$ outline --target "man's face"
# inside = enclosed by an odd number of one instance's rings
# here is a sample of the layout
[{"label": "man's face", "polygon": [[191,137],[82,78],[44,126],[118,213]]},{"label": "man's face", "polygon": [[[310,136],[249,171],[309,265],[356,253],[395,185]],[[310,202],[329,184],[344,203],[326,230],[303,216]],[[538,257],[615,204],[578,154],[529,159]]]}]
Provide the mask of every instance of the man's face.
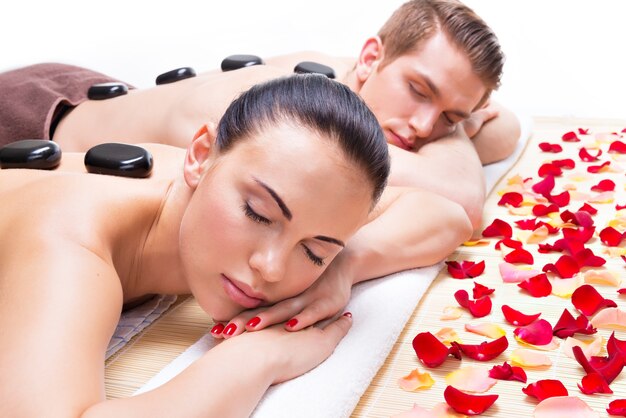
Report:
[{"label": "man's face", "polygon": [[388,143],[395,145],[406,150],[417,150],[426,143],[439,138],[454,131],[458,123],[469,117],[470,113],[478,107],[487,90],[480,78],[473,72],[470,62],[466,55],[455,47],[444,34],[439,32],[423,42],[417,50],[401,56],[381,66],[385,50],[369,63],[369,73],[361,79],[362,84],[358,92],[375,114],[384,131]]}]

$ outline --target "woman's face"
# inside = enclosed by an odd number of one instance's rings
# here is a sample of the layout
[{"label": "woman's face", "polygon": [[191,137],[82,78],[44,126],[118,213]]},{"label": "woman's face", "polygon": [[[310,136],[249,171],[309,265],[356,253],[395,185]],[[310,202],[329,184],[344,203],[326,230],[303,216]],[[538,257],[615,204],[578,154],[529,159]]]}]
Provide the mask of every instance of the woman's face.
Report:
[{"label": "woman's face", "polygon": [[223,155],[209,155],[202,166],[200,179],[185,213],[181,227],[181,258],[190,289],[204,310],[216,320],[227,320],[242,310],[272,303],[297,295],[309,287],[322,273],[347,241],[366,220],[371,204],[372,188],[369,181],[364,181],[364,172],[345,159],[342,152],[333,142],[305,129],[283,124],[266,129],[252,138],[243,139]]}]

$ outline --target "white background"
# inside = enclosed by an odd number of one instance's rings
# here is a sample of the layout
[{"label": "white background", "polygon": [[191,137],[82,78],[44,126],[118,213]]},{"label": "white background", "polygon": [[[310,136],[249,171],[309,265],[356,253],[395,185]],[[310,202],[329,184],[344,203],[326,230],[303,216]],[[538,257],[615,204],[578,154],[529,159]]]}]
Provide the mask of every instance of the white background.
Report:
[{"label": "white background", "polygon": [[[364,39],[373,35],[402,0],[336,0],[290,1],[286,0],[156,1],[151,2],[110,0],[105,3],[91,0],[23,0],[3,6],[0,21],[0,70],[43,61],[57,61],[85,66],[105,73],[141,87],[153,85],[156,74],[178,67],[191,66],[199,72],[218,67],[222,57],[237,53],[248,53],[266,57],[301,50],[317,50],[336,55],[356,56]],[[507,57],[502,86],[495,96],[500,102],[533,115],[626,118],[626,0],[466,0],[496,31]]]}]

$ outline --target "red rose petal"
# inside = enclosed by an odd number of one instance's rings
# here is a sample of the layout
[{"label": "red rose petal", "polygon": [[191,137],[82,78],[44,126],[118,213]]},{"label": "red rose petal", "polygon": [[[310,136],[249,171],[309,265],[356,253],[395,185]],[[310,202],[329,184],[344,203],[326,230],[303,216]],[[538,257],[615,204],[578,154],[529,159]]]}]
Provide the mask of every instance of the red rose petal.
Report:
[{"label": "red rose petal", "polygon": [[608,246],[615,247],[619,246],[621,242],[624,238],[625,234],[621,233],[614,228],[609,226],[600,231],[599,236],[603,244]]},{"label": "red rose petal", "polygon": [[555,204],[560,207],[564,207],[568,205],[571,199],[570,195],[568,191],[565,191],[557,195],[551,195],[549,194],[545,195],[549,202]]},{"label": "red rose petal", "polygon": [[444,392],[444,396],[445,400],[450,407],[460,414],[473,415],[480,415],[493,405],[498,398],[498,395],[471,395],[463,392],[451,386],[447,386]]},{"label": "red rose petal", "polygon": [[519,283],[518,286],[523,289],[527,291],[531,296],[536,297],[545,297],[550,295],[552,290],[552,286],[550,282],[545,274],[539,274],[539,275],[532,277],[525,281]]},{"label": "red rose petal", "polygon": [[482,274],[485,268],[485,264],[483,260],[477,263],[470,261],[465,260],[461,262],[453,261],[446,261],[448,271],[451,277],[458,279],[473,278],[478,276]]},{"label": "red rose petal", "polygon": [[600,374],[605,380],[609,384],[620,374],[624,366],[624,360],[622,355],[616,355],[603,358],[593,357],[594,365],[586,358],[582,348],[578,346],[572,347],[572,351],[576,360],[583,368],[587,374],[594,373]]},{"label": "red rose petal", "polygon": [[490,288],[479,283],[475,282],[473,290],[472,289],[474,299],[479,299],[494,293],[495,289],[491,288]]},{"label": "red rose petal", "polygon": [[509,253],[504,257],[504,261],[511,263],[520,263],[532,265],[534,262],[534,258],[530,252],[522,248],[518,248]]},{"label": "red rose petal", "polygon": [[477,345],[461,344],[455,341],[451,343],[452,347],[455,347],[465,356],[478,361],[490,361],[498,356],[508,348],[508,341],[505,335],[499,338],[489,342],[483,342]]},{"label": "red rose petal", "polygon": [[538,144],[539,148],[543,151],[545,152],[556,153],[562,152],[563,149],[561,145],[557,144],[553,144],[545,142],[543,142]]},{"label": "red rose petal", "polygon": [[549,213],[558,212],[559,210],[559,206],[555,204],[546,205],[540,204],[536,204],[538,205],[533,206],[532,212],[534,216],[545,216],[549,214]]},{"label": "red rose petal", "polygon": [[502,245],[503,245],[510,248],[516,249],[521,248],[523,247],[523,243],[520,241],[515,240],[508,238],[504,238],[496,243],[494,247],[496,248],[494,249],[500,250],[501,246]]},{"label": "red rose petal", "polygon": [[512,308],[507,305],[502,305],[501,309],[506,321],[513,325],[518,326],[524,326],[529,324],[533,322],[538,319],[541,313],[529,315],[524,314]]},{"label": "red rose petal", "polygon": [[541,401],[548,398],[558,396],[568,396],[568,392],[560,380],[546,379],[544,380],[540,380],[536,382],[531,384],[521,390],[527,395],[534,397]]},{"label": "red rose petal", "polygon": [[474,317],[478,318],[483,317],[487,315],[491,312],[492,305],[492,301],[489,297],[485,297],[475,300],[469,299],[469,295],[467,291],[463,290],[459,290],[453,295],[461,307],[466,308]]},{"label": "red rose petal", "polygon": [[609,299],[605,299],[593,286],[586,284],[576,289],[572,295],[571,300],[573,305],[582,313],[587,316],[591,316],[599,310],[608,307],[617,307],[617,304],[613,301]]},{"label": "red rose petal", "polygon": [[517,192],[508,192],[503,195],[498,203],[498,205],[502,206],[507,205],[507,204],[517,208],[518,207],[523,203],[523,195]]},{"label": "red rose petal", "polygon": [[595,255],[590,248],[586,248],[574,254],[574,258],[578,264],[581,268],[586,267],[599,267],[603,266],[607,261],[603,258]]},{"label": "red rose petal", "polygon": [[504,221],[496,218],[489,226],[485,228],[482,233],[483,237],[493,237],[512,238],[512,229],[510,225]]},{"label": "red rose petal", "polygon": [[607,167],[611,164],[610,161],[606,161],[600,165],[591,166],[587,167],[587,171],[590,173],[596,173],[600,172],[603,168]]},{"label": "red rose petal", "polygon": [[543,195],[547,195],[554,189],[555,183],[554,176],[547,175],[542,181],[537,183],[532,186],[532,190],[537,193]]},{"label": "red rose petal", "polygon": [[489,377],[500,380],[515,380],[526,384],[527,376],[523,368],[516,366],[512,366],[508,363],[504,362],[502,366],[495,365],[489,372]]},{"label": "red rose petal", "polygon": [[608,151],[609,152],[613,152],[622,153],[620,154],[626,153],[626,143],[624,143],[618,140],[615,141],[610,144]]},{"label": "red rose petal", "polygon": [[567,132],[562,136],[562,140],[565,142],[579,142],[580,140],[577,136],[575,132]]},{"label": "red rose petal", "polygon": [[605,410],[611,415],[623,416],[626,417],[626,399],[617,399],[610,402],[608,408]]},{"label": "red rose petal", "polygon": [[624,205],[622,205],[616,204],[615,208],[617,212],[618,211],[624,209],[626,209],[626,204]]},{"label": "red rose petal", "polygon": [[575,168],[575,163],[573,159],[564,159],[560,160],[553,160],[552,163],[553,164],[561,168],[566,169],[571,169]]},{"label": "red rose petal", "polygon": [[538,171],[538,176],[543,178],[544,177],[548,176],[548,175],[557,177],[561,175],[562,175],[562,169],[556,165],[555,165],[551,163],[546,163],[542,165],[541,165]]},{"label": "red rose petal", "polygon": [[556,337],[564,339],[578,333],[588,335],[596,333],[597,329],[591,324],[586,316],[580,315],[576,318],[565,308],[562,314],[553,329],[553,333]]},{"label": "red rose petal", "polygon": [[613,392],[605,380],[600,374],[596,373],[590,373],[583,377],[581,382],[578,386],[581,392],[585,394],[590,395],[595,393],[612,394]]},{"label": "red rose petal", "polygon": [[591,216],[588,212],[584,211],[570,212],[572,211],[564,210],[560,215],[561,219],[565,222],[570,222],[580,226],[588,228],[593,226],[594,224],[593,218]]},{"label": "red rose petal", "polygon": [[429,332],[423,332],[416,335],[413,340],[412,345],[415,352],[420,361],[427,367],[436,367],[442,364],[450,354],[460,359],[460,357],[457,350],[452,351],[431,333]]},{"label": "red rose petal", "polygon": [[589,129],[588,128],[586,129],[582,128],[578,128],[578,133],[582,135],[587,135],[589,133]]},{"label": "red rose petal", "polygon": [[533,345],[545,345],[551,343],[553,336],[553,330],[551,324],[547,321],[543,319],[539,319],[531,324],[523,327],[519,327],[514,330],[514,335],[524,342]]},{"label": "red rose petal", "polygon": [[594,215],[599,211],[587,203],[584,203],[579,210],[580,211],[585,211],[589,213],[590,215]]},{"label": "red rose petal", "polygon": [[[582,243],[586,243],[592,238],[595,231],[595,227],[590,227],[568,228],[563,228],[562,232],[565,240],[570,241],[576,241]],[[576,248],[576,252],[580,251],[584,248]],[[571,245],[570,246],[570,250],[572,250]]]},{"label": "red rose petal", "polygon": [[600,155],[602,154],[602,150],[598,150],[598,152],[595,156],[590,154],[586,148],[582,147],[579,152],[579,156],[582,161],[587,162],[593,162],[598,160]]},{"label": "red rose petal", "polygon": [[615,189],[615,183],[611,180],[607,179],[603,179],[597,184],[591,187],[592,192],[593,191],[599,192],[614,191]]},{"label": "red rose petal", "polygon": [[567,255],[562,255],[556,262],[555,264],[546,264],[543,268],[543,272],[552,272],[556,274],[562,278],[570,278],[580,271],[580,267],[574,257]]}]

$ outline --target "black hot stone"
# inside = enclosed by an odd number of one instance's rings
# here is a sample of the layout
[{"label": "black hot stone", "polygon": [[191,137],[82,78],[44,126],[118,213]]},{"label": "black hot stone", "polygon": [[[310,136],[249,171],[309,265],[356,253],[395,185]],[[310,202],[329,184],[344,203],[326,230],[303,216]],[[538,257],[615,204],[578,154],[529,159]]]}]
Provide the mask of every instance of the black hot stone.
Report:
[{"label": "black hot stone", "polygon": [[127,94],[128,92],[128,87],[124,83],[116,82],[108,82],[106,83],[101,83],[92,85],[88,90],[88,98],[91,100],[103,100],[112,98]]},{"label": "black hot stone", "polygon": [[156,79],[156,84],[158,85],[167,84],[179,81],[196,76],[196,73],[194,69],[190,67],[182,67],[160,74]]},{"label": "black hot stone", "polygon": [[93,147],[85,154],[84,163],[88,172],[96,174],[104,174],[127,177],[143,178],[148,177],[151,173],[153,165],[153,159],[151,154],[145,149],[141,147],[127,144],[115,143],[105,143]]},{"label": "black hot stone", "polygon": [[27,139],[8,144],[0,149],[0,165],[1,169],[14,168],[47,169],[54,169],[60,164],[62,152],[59,146],[55,142],[47,140],[41,140]]},{"label": "black hot stone", "polygon": [[222,60],[221,65],[221,69],[225,72],[256,65],[263,65],[264,61],[259,57],[255,55],[248,55],[240,54],[238,55],[232,55],[227,57]]},{"label": "black hot stone", "polygon": [[324,75],[331,79],[335,79],[335,73],[334,69],[328,66],[318,63],[310,61],[303,61],[296,65],[294,69],[294,73],[315,73]]}]

